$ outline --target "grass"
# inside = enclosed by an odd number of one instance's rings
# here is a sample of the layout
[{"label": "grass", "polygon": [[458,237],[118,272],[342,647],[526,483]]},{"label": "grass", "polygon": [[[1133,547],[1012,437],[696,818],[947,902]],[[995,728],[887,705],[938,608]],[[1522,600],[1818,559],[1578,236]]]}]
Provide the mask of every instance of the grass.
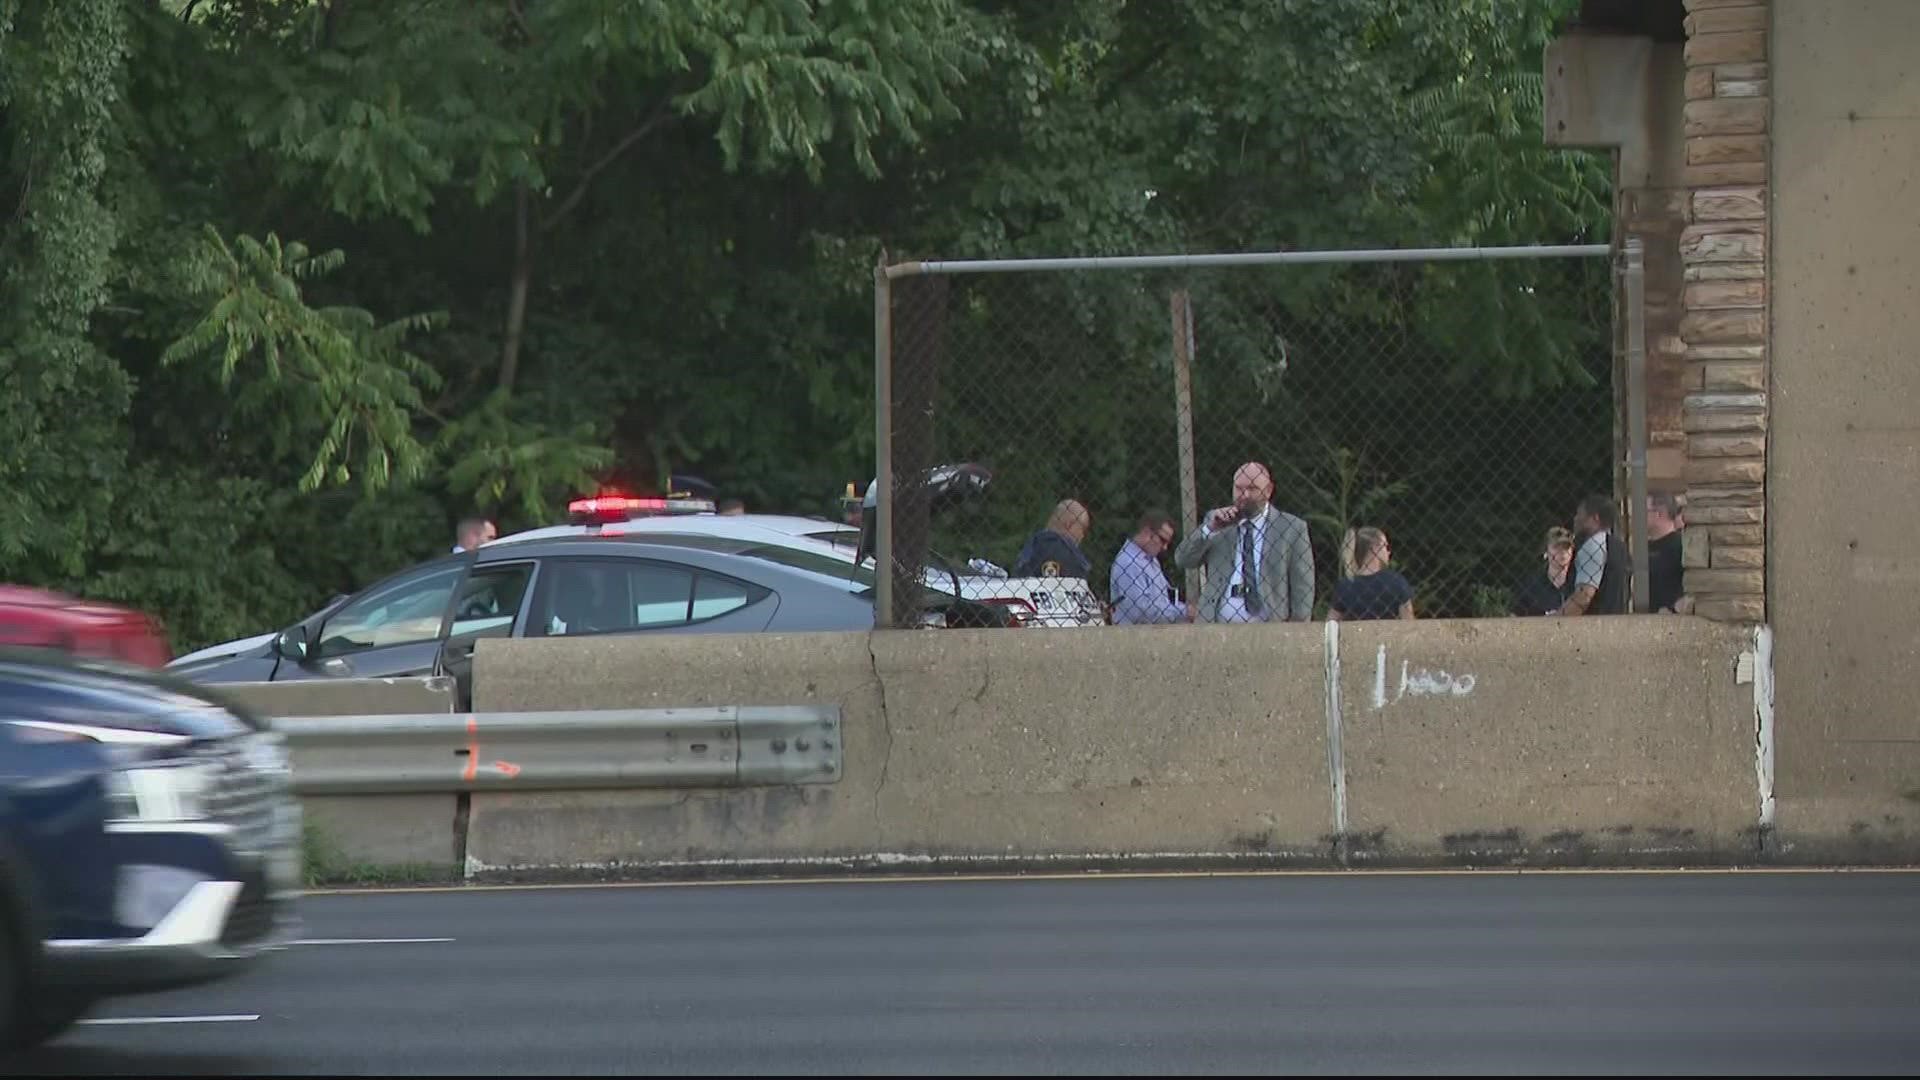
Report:
[{"label": "grass", "polygon": [[377,863],[351,858],[324,827],[309,818],[303,823],[302,854],[304,884],[308,888],[424,884],[457,881],[461,879],[460,869],[449,863],[421,862]]}]

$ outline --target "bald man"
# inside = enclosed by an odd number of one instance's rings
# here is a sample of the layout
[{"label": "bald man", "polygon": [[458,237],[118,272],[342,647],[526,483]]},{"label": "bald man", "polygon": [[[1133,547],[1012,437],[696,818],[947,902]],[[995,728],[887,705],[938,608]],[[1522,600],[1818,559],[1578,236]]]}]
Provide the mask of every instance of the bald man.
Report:
[{"label": "bald man", "polygon": [[1072,499],[1065,499],[1056,505],[1045,526],[1030,537],[1016,559],[1011,574],[1016,577],[1042,576],[1084,578],[1090,573],[1091,565],[1081,546],[1090,529],[1090,515],[1082,504]]},{"label": "bald man", "polygon": [[1233,478],[1234,504],[1209,511],[1198,528],[1190,532],[1175,551],[1174,562],[1182,571],[1205,565],[1206,574],[1197,613],[1200,622],[1310,622],[1314,605],[1315,576],[1307,525],[1301,518],[1276,510],[1270,504],[1274,484],[1265,465],[1252,461],[1239,467]]}]

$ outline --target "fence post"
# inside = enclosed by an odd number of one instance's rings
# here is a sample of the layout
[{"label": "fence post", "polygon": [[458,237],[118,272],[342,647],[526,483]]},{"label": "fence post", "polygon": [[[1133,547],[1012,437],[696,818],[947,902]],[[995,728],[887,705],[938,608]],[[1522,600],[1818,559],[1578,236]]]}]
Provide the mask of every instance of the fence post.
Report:
[{"label": "fence post", "polygon": [[[1176,427],[1182,519],[1179,535],[1184,535],[1198,524],[1197,490],[1195,468],[1191,368],[1194,339],[1190,292],[1186,288],[1174,290],[1171,300],[1172,336],[1176,398]],[[1201,570],[1197,568],[1185,573],[1184,595],[1188,602],[1197,602],[1201,585]]]},{"label": "fence post", "polygon": [[1650,602],[1649,560],[1645,518],[1647,511],[1647,468],[1645,270],[1643,241],[1636,236],[1626,239],[1624,276],[1627,327],[1626,356],[1627,362],[1628,458],[1631,534],[1631,555],[1633,564],[1632,599],[1634,612],[1647,613]]},{"label": "fence post", "polygon": [[893,487],[891,281],[883,252],[875,268],[875,343],[874,350],[876,407],[875,428],[877,463],[874,483],[876,498],[875,576],[874,608],[876,628],[890,628],[894,625],[893,538]]}]

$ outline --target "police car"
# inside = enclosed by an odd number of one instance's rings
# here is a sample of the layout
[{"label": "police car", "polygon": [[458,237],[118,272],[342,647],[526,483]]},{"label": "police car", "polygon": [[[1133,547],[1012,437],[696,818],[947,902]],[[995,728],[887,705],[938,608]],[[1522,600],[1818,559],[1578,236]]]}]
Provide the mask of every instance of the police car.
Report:
[{"label": "police car", "polygon": [[[662,496],[605,492],[569,501],[568,524],[520,531],[485,543],[485,548],[580,535],[656,534],[750,542],[788,552],[788,564],[812,572],[845,577],[850,587],[871,585],[874,520],[873,486],[862,503],[861,525],[795,515],[718,513],[716,503],[695,485],[676,485]],[[973,559],[963,568],[940,559],[923,571],[922,582],[928,589],[962,601],[929,625],[1050,628],[1104,625],[1108,611],[1084,579],[1052,577],[1016,578],[986,560]],[[168,666],[177,671],[204,675],[212,664],[253,656],[267,659],[281,632],[277,630],[201,648],[174,659]],[[978,495],[992,478],[986,470],[973,464],[935,469],[928,479],[936,511]],[[335,597],[319,615],[350,599],[344,595]]]},{"label": "police car", "polygon": [[[681,497],[640,497],[601,495],[569,503],[569,524],[522,531],[488,542],[492,546],[587,533],[610,535],[656,533],[752,540],[839,562],[849,571],[872,566],[871,522],[859,528],[818,518],[773,514],[719,515],[706,500]],[[922,581],[927,587],[1003,610],[1012,626],[1038,628],[1104,625],[1107,611],[1084,579],[1052,577],[1015,578],[993,563],[974,558],[963,569],[943,562],[923,569]]]},{"label": "police car", "polygon": [[[855,497],[851,483],[841,501],[844,516],[859,519],[859,526],[816,518],[770,514],[717,515],[713,503],[682,490],[662,497],[601,496],[569,504],[570,524],[514,534],[494,542],[501,543],[563,535],[579,531],[632,532],[663,531],[681,534],[716,536],[786,544],[803,551],[819,551],[824,544],[833,556],[863,567],[871,562],[876,537],[877,487],[870,482],[863,497]],[[1106,625],[1109,611],[1085,579],[1055,576],[1015,577],[986,559],[972,558],[963,566],[934,553],[921,578],[924,586],[1004,610],[1012,627],[1059,628]],[[930,510],[934,515],[982,496],[993,479],[991,471],[973,462],[939,466],[928,471],[924,481]]]}]

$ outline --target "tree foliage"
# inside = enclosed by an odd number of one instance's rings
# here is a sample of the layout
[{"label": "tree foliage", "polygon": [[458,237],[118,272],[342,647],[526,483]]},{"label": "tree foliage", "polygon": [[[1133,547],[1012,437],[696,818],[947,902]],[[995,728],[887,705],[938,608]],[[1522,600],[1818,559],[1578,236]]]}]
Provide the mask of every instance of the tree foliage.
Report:
[{"label": "tree foliage", "polygon": [[[157,610],[181,647],[273,626],[337,592],[445,547],[453,519],[477,507],[503,516],[503,529],[550,520],[568,493],[601,483],[654,484],[671,471],[697,471],[758,507],[827,512],[846,482],[871,476],[871,273],[882,249],[901,257],[1579,241],[1605,234],[1605,164],[1539,144],[1538,53],[1569,0],[1198,0],[1177,6],[1128,0],[322,0],[0,0],[0,514],[0,573]],[[1060,281],[1046,286],[1062,332],[1094,336],[1124,353],[1161,327],[1164,299],[1130,304]],[[1567,313],[1516,309],[1501,330],[1513,393],[1557,375],[1522,363]],[[1124,422],[1128,382],[1086,399],[1083,439],[1104,438]],[[1319,317],[1365,320],[1379,291],[1361,288]],[[1403,302],[1447,309],[1411,282]],[[1497,275],[1483,286],[1499,297],[1525,282]]]},{"label": "tree foliage", "polygon": [[[412,315],[383,325],[363,309],[341,306],[316,309],[306,304],[299,282],[340,268],[345,256],[337,250],[313,256],[302,244],[284,245],[271,233],[263,243],[242,235],[231,246],[210,227],[204,242],[187,260],[187,297],[206,306],[206,315],[160,355],[166,365],[217,353],[220,385],[230,396],[239,417],[272,433],[281,454],[310,446],[310,458],[298,482],[298,491],[311,492],[325,483],[344,484],[353,476],[355,459],[367,492],[420,479],[428,454],[414,434],[415,419],[424,409],[422,391],[439,385],[440,375],[404,347],[408,333],[429,330],[444,320],[433,314]],[[242,367],[257,361],[258,372]]]},{"label": "tree foliage", "polygon": [[56,5],[8,6],[0,23],[0,102],[6,107],[5,164],[18,209],[0,241],[0,350],[0,446],[0,511],[9,526],[0,532],[0,555],[14,579],[41,580],[85,572],[85,553],[105,532],[112,502],[111,484],[125,462],[120,427],[130,392],[125,372],[94,342],[91,332],[96,315],[109,299],[119,224],[102,191],[116,139],[114,115],[119,106],[126,41],[122,0],[77,0]]}]

